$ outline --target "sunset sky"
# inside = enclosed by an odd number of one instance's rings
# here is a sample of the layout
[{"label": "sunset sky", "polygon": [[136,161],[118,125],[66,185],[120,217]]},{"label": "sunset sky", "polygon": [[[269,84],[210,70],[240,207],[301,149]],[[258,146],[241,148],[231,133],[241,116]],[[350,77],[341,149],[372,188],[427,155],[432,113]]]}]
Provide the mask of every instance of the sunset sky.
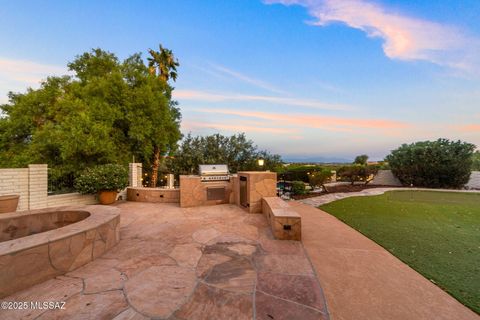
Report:
[{"label": "sunset sky", "polygon": [[146,52],[148,48],[157,49],[159,43],[173,50],[181,65],[174,95],[179,102],[183,117],[182,132],[200,134],[244,132],[262,148],[289,158],[325,157],[350,159],[359,153],[367,153],[374,159],[380,159],[402,143],[439,138],[460,139],[480,145],[480,0],[399,1],[387,0],[233,0],[81,1],[0,1],[0,103],[7,102],[7,91],[24,91],[28,86],[37,87],[39,81],[49,75],[66,74],[66,63],[82,52],[98,47],[112,52],[122,59],[135,52]]}]

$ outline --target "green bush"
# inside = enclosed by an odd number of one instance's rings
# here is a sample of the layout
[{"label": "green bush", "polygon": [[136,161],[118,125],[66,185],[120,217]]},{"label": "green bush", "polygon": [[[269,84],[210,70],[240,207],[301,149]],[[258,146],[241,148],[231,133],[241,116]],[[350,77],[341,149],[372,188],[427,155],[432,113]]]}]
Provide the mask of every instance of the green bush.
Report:
[{"label": "green bush", "polygon": [[293,194],[297,195],[301,195],[306,193],[305,187],[305,183],[302,181],[293,181],[292,184],[292,190]]},{"label": "green bush", "polygon": [[356,181],[362,181],[366,183],[370,182],[369,177],[377,173],[379,166],[377,165],[366,165],[352,164],[354,165],[345,166],[341,167],[337,172],[338,176],[343,180],[351,182],[352,186]]},{"label": "green bush", "polygon": [[293,164],[289,164],[291,165],[281,168],[281,170],[277,171],[280,179],[288,181],[302,181],[309,184],[310,179],[309,175],[315,172],[321,171],[325,168],[319,165],[311,165]]},{"label": "green bush", "polygon": [[128,170],[123,166],[115,164],[107,164],[105,165],[100,165],[92,168],[88,168],[75,180],[75,189],[82,194],[95,193],[99,191],[111,191],[124,189],[128,184]]},{"label": "green bush", "polygon": [[459,188],[468,182],[471,173],[473,153],[475,149],[475,145],[460,141],[451,141],[447,139],[439,139],[436,141],[426,141],[409,144],[404,144],[397,149],[392,151],[386,158],[393,172],[404,185],[412,185],[418,187],[443,188]]},{"label": "green bush", "polygon": [[472,170],[475,171],[480,171],[480,151],[476,151],[473,155],[473,159]]},{"label": "green bush", "polygon": [[324,185],[326,183],[331,179],[332,173],[330,169],[321,169],[323,170],[313,172],[309,174],[309,183],[313,190],[316,187],[324,187],[324,189],[326,189]]}]

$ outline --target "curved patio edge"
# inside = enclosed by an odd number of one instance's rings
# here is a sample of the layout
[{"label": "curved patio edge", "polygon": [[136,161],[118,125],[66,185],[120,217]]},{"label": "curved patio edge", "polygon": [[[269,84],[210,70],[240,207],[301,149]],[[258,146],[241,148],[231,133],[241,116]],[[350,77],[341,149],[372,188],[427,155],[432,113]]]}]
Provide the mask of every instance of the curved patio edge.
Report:
[{"label": "curved patio edge", "polygon": [[297,202],[316,207],[332,202],[346,198],[352,197],[381,195],[389,191],[424,191],[447,192],[472,193],[480,193],[480,190],[468,190],[446,189],[419,188],[392,187],[380,187],[376,188],[370,188],[357,192],[350,192],[330,193],[314,197],[298,200],[294,200]]},{"label": "curved patio edge", "polygon": [[[480,320],[479,316],[379,245],[333,216],[315,207],[322,204],[306,204],[301,201],[290,201],[292,208],[300,214],[302,219],[302,243],[313,266],[322,288],[331,319],[354,319],[358,320],[385,319],[424,319],[451,320],[449,319]],[[353,193],[344,197],[333,197],[326,203],[349,197],[381,194],[399,188],[377,188],[375,194]],[[431,189],[404,188],[400,190],[425,190],[432,191]]]}]

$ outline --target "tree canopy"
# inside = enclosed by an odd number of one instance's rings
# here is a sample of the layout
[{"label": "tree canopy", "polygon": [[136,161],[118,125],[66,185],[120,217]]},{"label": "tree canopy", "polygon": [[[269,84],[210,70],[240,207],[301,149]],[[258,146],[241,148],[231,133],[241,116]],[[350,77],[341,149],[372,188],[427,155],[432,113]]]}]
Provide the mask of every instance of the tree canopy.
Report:
[{"label": "tree canopy", "polygon": [[365,154],[357,156],[356,156],[354,160],[354,164],[362,165],[366,165],[369,158],[369,156]]},{"label": "tree canopy", "polygon": [[159,81],[155,74],[151,74],[139,52],[121,61],[112,53],[99,49],[95,49],[76,57],[68,66],[72,76],[50,77],[43,81],[39,89],[35,90],[30,88],[24,93],[9,93],[9,102],[0,106],[0,110],[4,115],[0,120],[0,166],[20,167],[33,163],[45,163],[63,173],[76,173],[89,166],[107,163],[128,163],[133,157],[148,166],[152,164],[154,151],[156,148],[163,154],[169,154],[175,150],[177,142],[181,137],[179,126],[181,115],[176,102],[171,100],[172,87],[166,81]]},{"label": "tree canopy", "polygon": [[282,163],[279,155],[271,154],[263,150],[259,150],[254,144],[252,140],[247,139],[244,133],[228,136],[224,136],[220,134],[215,134],[207,136],[193,136],[189,134],[183,139],[173,158],[169,159],[168,164],[168,168],[176,174],[193,174],[198,173],[198,165],[203,164],[228,164],[229,170],[233,173],[244,170],[258,170],[257,159],[262,158],[266,161],[262,169],[267,170],[275,170]]}]

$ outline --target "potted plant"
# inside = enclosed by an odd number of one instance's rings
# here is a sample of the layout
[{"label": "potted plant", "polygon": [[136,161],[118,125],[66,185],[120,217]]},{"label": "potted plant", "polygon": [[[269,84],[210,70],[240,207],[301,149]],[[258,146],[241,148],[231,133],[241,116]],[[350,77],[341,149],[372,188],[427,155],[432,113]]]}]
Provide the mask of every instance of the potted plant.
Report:
[{"label": "potted plant", "polygon": [[17,208],[19,200],[19,195],[3,195],[1,196],[0,197],[0,213],[14,212]]},{"label": "potted plant", "polygon": [[110,204],[115,202],[118,191],[128,186],[128,170],[123,166],[115,164],[106,164],[104,165],[100,165],[92,168],[88,168],[75,180],[75,187],[77,191],[83,194],[98,194],[98,199],[101,204]]}]

